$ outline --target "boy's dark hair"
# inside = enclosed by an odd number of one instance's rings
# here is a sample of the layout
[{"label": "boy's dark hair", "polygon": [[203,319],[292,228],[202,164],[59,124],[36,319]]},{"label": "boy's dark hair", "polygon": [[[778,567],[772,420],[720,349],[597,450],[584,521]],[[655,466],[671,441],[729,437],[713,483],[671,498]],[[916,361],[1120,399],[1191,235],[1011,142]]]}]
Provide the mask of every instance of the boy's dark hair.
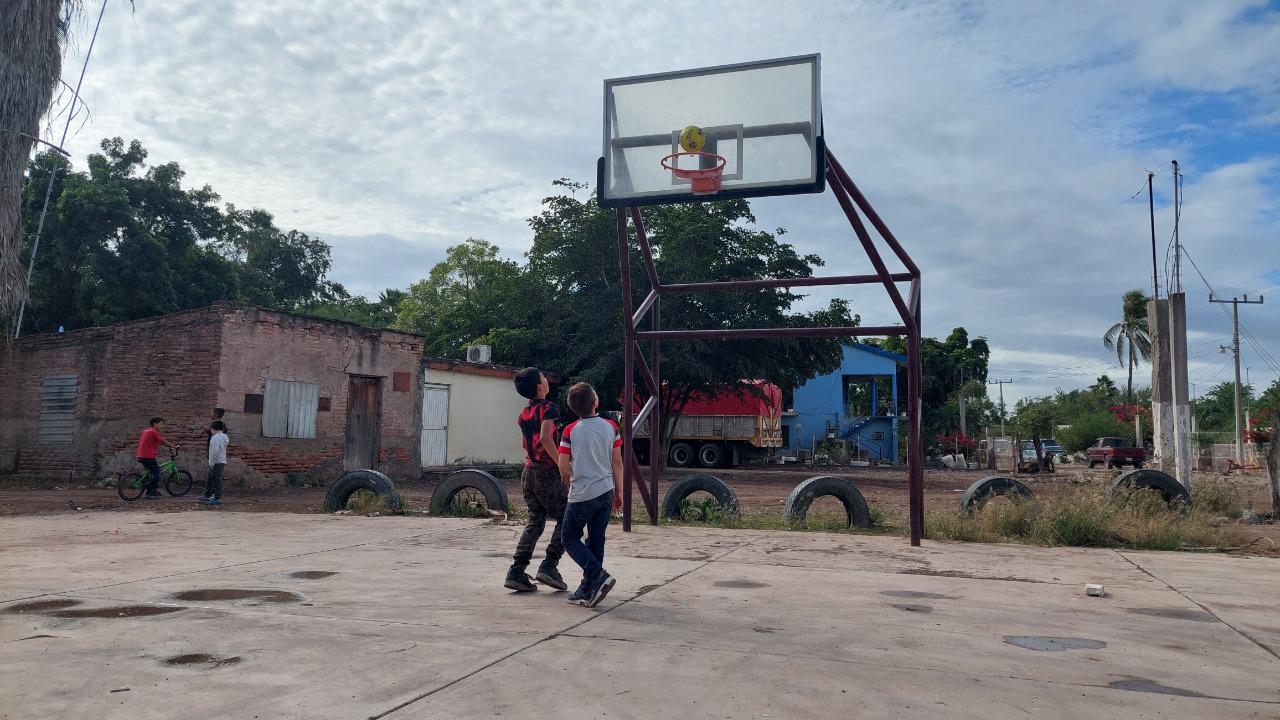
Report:
[{"label": "boy's dark hair", "polygon": [[587,417],[593,414],[598,398],[596,392],[590,384],[585,382],[580,382],[573,385],[568,391],[567,402],[574,414],[580,417]]},{"label": "boy's dark hair", "polygon": [[219,419],[223,418],[225,414],[225,408],[219,407],[214,407],[213,412],[214,416]]},{"label": "boy's dark hair", "polygon": [[517,372],[514,378],[514,382],[516,390],[521,396],[530,399],[536,398],[539,384],[541,383],[541,378],[542,374],[536,367],[527,367]]},{"label": "boy's dark hair", "polygon": [[154,427],[158,423],[164,421],[164,418],[157,416],[151,418],[149,422],[149,426]]},{"label": "boy's dark hair", "polygon": [[220,420],[216,420],[211,423],[210,427],[214,430],[221,432],[225,432],[226,426],[224,422]]}]

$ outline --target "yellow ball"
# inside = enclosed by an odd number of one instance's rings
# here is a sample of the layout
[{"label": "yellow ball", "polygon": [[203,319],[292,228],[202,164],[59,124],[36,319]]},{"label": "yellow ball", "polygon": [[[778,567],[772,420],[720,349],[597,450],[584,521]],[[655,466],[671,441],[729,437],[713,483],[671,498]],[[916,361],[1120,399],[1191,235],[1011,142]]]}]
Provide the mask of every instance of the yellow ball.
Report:
[{"label": "yellow ball", "polygon": [[682,149],[687,152],[698,152],[702,150],[705,145],[705,137],[701,128],[697,126],[691,125],[683,129],[679,136],[679,143]]}]

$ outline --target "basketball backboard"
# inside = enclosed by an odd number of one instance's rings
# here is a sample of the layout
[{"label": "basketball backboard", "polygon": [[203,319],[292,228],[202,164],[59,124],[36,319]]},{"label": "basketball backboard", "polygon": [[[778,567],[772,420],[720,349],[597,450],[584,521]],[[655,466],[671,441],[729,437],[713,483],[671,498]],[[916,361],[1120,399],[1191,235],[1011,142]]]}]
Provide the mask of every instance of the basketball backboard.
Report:
[{"label": "basketball backboard", "polygon": [[[598,197],[601,207],[619,207],[824,191],[825,170],[820,92],[820,54],[786,58],[617,79],[605,80],[603,156],[598,165]],[[690,125],[700,127],[707,141],[703,151],[725,158],[720,190],[713,194],[694,195],[692,182],[663,167],[663,159],[680,151],[680,131]],[[677,159],[686,167],[708,166],[717,161],[705,157]]]}]

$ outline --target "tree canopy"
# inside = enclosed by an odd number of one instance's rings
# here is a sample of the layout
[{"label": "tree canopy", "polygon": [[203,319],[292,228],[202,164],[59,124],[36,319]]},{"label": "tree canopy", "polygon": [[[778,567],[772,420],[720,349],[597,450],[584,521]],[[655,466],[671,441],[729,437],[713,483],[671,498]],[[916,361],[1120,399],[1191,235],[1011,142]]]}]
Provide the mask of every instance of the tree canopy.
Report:
[{"label": "tree canopy", "polygon": [[87,171],[74,171],[66,159],[51,151],[36,156],[30,164],[23,199],[23,262],[28,263],[45,194],[56,168],[57,173],[35,263],[23,334],[108,324],[205,306],[223,298],[294,311],[319,302],[347,297],[341,287],[325,279],[330,268],[330,246],[298,230],[280,231],[268,211],[219,206],[220,197],[211,187],[183,188],[184,171],[174,162],[147,166],[147,150],[136,140],[126,144],[120,137],[103,140],[100,153],[87,156]]}]

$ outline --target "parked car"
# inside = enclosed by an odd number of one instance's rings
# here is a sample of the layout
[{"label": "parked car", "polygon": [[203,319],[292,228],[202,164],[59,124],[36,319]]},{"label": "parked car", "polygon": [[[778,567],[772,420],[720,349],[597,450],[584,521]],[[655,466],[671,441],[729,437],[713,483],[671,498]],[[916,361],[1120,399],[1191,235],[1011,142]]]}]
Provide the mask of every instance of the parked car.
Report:
[{"label": "parked car", "polygon": [[[1065,454],[1061,445],[1055,440],[1050,439],[1041,441],[1042,449],[1046,460],[1052,462],[1059,461]],[[1024,441],[1022,445],[1022,460],[1025,462],[1033,462],[1037,460],[1035,448],[1033,441]]]},{"label": "parked car", "polygon": [[1094,445],[1088,449],[1087,458],[1089,467],[1093,468],[1099,465],[1105,465],[1108,469],[1130,465],[1136,469],[1142,468],[1147,456],[1145,448],[1134,447],[1133,443],[1125,438],[1115,437],[1102,437],[1097,440]]}]

